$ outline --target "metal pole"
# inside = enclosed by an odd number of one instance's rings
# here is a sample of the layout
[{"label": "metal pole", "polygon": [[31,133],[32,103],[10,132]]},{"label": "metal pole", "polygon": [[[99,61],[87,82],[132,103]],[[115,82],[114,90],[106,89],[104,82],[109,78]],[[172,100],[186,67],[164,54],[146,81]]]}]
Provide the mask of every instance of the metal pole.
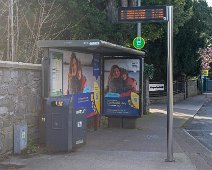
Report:
[{"label": "metal pole", "polygon": [[[144,95],[143,91],[144,93],[143,87],[144,89],[143,84],[144,80],[145,82],[143,74],[144,73],[144,58],[142,58],[141,62],[142,60],[142,68],[141,72],[142,74],[140,75],[142,79],[141,86],[141,102],[142,100],[141,105],[141,110],[142,116],[144,113],[144,102],[143,104],[144,99]],[[141,23],[137,23],[137,37],[141,37]],[[138,8],[140,5],[141,7],[141,0],[137,0],[138,5],[137,3]],[[146,55],[146,52],[145,53]]]},{"label": "metal pole", "polygon": [[203,85],[204,81],[201,75],[201,94],[203,94]]},{"label": "metal pole", "polygon": [[[141,23],[137,23],[137,36],[140,37],[141,37]],[[141,6],[141,0],[138,0],[138,6],[137,4],[138,7]]]},{"label": "metal pole", "polygon": [[208,86],[208,78],[206,76],[206,98],[207,98]]},{"label": "metal pole", "polygon": [[167,92],[168,96],[167,113],[167,160],[165,161],[172,162],[173,160],[173,6],[167,6],[168,16],[168,30],[167,34],[168,44],[168,49],[167,68]]},{"label": "metal pole", "polygon": [[207,96],[208,88],[208,78],[206,76],[206,94]]}]

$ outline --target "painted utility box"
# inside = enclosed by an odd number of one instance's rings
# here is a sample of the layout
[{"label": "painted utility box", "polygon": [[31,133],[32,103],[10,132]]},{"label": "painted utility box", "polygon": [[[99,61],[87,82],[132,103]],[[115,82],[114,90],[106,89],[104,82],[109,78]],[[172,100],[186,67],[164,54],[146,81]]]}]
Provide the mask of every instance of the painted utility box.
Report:
[{"label": "painted utility box", "polygon": [[20,123],[22,124],[14,125],[14,154],[20,154],[22,150],[26,148],[27,146],[27,124],[25,123]]},{"label": "painted utility box", "polygon": [[86,141],[86,109],[83,107],[76,107],[76,102],[79,98],[78,97],[73,95],[74,96],[64,97],[52,97],[47,100],[46,117],[46,142],[47,146],[50,150],[59,151],[70,151],[78,146],[85,143]]}]

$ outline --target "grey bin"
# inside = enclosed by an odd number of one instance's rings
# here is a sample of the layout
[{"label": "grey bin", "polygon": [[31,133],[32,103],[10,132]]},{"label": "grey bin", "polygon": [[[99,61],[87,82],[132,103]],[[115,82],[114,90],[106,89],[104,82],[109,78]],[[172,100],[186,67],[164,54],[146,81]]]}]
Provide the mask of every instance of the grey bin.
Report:
[{"label": "grey bin", "polygon": [[86,142],[86,109],[84,108],[80,108],[74,109],[73,104],[74,97],[52,97],[47,99],[46,108],[46,144],[48,148],[48,149],[56,151],[70,151],[75,148]]}]

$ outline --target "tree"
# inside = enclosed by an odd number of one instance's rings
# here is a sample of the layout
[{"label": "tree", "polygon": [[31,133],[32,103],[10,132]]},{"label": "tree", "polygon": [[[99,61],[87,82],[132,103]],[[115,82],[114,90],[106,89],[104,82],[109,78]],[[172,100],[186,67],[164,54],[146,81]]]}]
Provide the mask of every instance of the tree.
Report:
[{"label": "tree", "polygon": [[[136,23],[128,23],[124,24],[115,22],[111,23],[110,20],[115,19],[116,11],[117,7],[119,7],[121,2],[130,5],[135,5],[136,1],[112,0],[37,0],[16,0],[15,9],[15,30],[17,35],[15,39],[16,45],[16,53],[18,61],[31,62],[37,63],[41,60],[38,58],[39,50],[36,45],[37,40],[42,39],[100,39],[125,46],[132,47],[132,42],[136,35]],[[165,37],[166,29],[166,24],[160,23],[146,23],[142,25],[142,36],[146,41],[146,48],[151,56],[159,54],[165,56],[164,52],[160,51],[160,46],[165,48],[165,44],[155,44],[158,43],[166,43]],[[191,18],[192,12],[192,6],[186,5],[187,1],[185,0],[175,0],[173,1],[175,8],[174,10],[175,36],[186,22]],[[7,43],[7,36],[8,20],[7,18],[8,14],[8,6],[7,4],[8,0],[0,0],[0,20],[1,18],[0,27],[0,36],[3,36],[0,40],[0,49],[4,52],[4,56],[6,56]],[[144,5],[153,3],[149,1],[145,1]],[[163,4],[163,0],[158,0],[158,4]],[[158,49],[150,46],[158,46]],[[154,57],[150,62],[154,62]],[[150,50],[154,48],[154,52]],[[161,59],[161,56],[157,57]]]},{"label": "tree", "polygon": [[[136,1],[118,0],[95,0],[91,1],[79,0],[59,0],[58,2],[62,5],[66,15],[65,19],[61,22],[65,24],[68,23],[67,19],[75,25],[74,29],[70,29],[65,32],[63,39],[87,39],[94,38],[106,40],[117,43],[127,46],[132,46],[132,41],[136,36],[136,23],[125,24],[127,23],[117,23],[117,7],[121,7],[121,3],[125,5],[135,5]],[[148,23],[146,24],[142,24],[142,35],[148,42],[153,41],[162,37],[166,29],[165,24]],[[191,13],[191,9],[184,8],[185,4],[185,0],[174,0],[176,10],[175,14],[175,18],[180,18],[175,21],[175,26],[176,33],[179,26],[182,26],[190,17]]]},{"label": "tree", "polygon": [[[51,1],[52,0],[27,0],[29,1],[21,0],[16,0],[13,7],[14,13],[14,26],[13,26],[15,38],[14,37],[15,43],[15,51],[16,61],[36,63],[40,62],[39,54],[40,50],[36,45],[38,40],[43,39],[55,39],[65,31],[70,25],[68,24],[62,28],[59,22],[63,16],[63,10],[61,5],[57,4],[55,0]],[[11,60],[10,54],[6,56],[6,51],[11,51],[11,45],[6,45],[5,41],[10,44],[10,40],[11,32],[9,28],[10,26],[10,22],[7,22],[8,18],[9,8],[8,0],[0,0],[0,11],[2,12],[0,16],[1,21],[0,32],[1,37],[0,42],[0,49],[4,51],[4,55],[3,59],[7,60]]]},{"label": "tree", "polygon": [[[183,20],[181,20],[179,14],[174,16],[176,18],[174,22],[175,26],[178,21],[178,27],[174,33],[174,75],[175,79],[180,78],[184,75],[188,76],[195,76],[199,74],[200,70],[200,66],[199,55],[197,52],[199,49],[205,47],[207,38],[208,37],[207,32],[210,28],[208,22],[207,16],[210,16],[210,9],[205,1],[198,1],[186,0],[186,2],[183,6],[184,11],[190,11],[191,15],[190,17],[186,17],[187,21],[186,19],[183,26]],[[146,47],[149,52],[149,57],[145,60],[149,63],[153,63],[155,67],[155,76],[157,80],[161,79],[166,80],[167,47],[166,42],[167,42],[166,35],[167,34],[163,34],[162,38],[148,43]],[[192,11],[189,10],[192,9]]]},{"label": "tree", "polygon": [[198,1],[194,1],[188,0],[186,4],[192,4],[193,10],[193,15],[191,19],[186,22],[184,26],[179,29],[179,33],[175,36],[175,46],[174,65],[175,75],[181,76],[179,75],[185,74],[188,76],[194,76],[199,74],[200,72],[200,65],[199,56],[198,52],[199,48],[204,48],[206,44],[206,37],[207,39],[206,33],[208,28],[209,30],[208,26],[207,21],[208,23],[207,17],[210,13],[210,11],[208,7],[206,2],[202,0]]},{"label": "tree", "polygon": [[208,48],[200,49],[199,48],[198,54],[199,52],[201,63],[201,68],[204,70],[208,70],[212,67],[210,67],[210,63],[212,63],[212,47],[206,47]]},{"label": "tree", "polygon": [[9,8],[8,1],[4,0],[0,0],[0,50],[3,55],[2,54],[1,59],[5,59],[7,56],[7,43],[9,39],[8,38],[8,28],[9,30],[8,25],[9,19],[8,10]]}]

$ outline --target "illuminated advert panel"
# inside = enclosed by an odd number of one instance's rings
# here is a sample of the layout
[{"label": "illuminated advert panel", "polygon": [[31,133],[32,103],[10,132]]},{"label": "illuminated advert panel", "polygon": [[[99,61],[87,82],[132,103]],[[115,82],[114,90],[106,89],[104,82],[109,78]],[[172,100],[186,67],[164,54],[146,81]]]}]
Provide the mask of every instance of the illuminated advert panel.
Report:
[{"label": "illuminated advert panel", "polygon": [[122,117],[127,116],[136,117],[140,116],[141,112],[141,90],[140,92],[141,80],[140,76],[141,74],[141,59],[133,58],[135,59],[127,58],[105,58],[104,61],[104,91],[103,110],[103,114],[106,116],[118,116]]},{"label": "illuminated advert panel", "polygon": [[77,108],[87,106],[87,113],[91,116],[95,114],[100,113],[100,63],[99,56],[95,55],[69,51],[61,51],[52,49],[50,52],[50,96],[54,97],[55,96],[74,97],[74,107]]}]

